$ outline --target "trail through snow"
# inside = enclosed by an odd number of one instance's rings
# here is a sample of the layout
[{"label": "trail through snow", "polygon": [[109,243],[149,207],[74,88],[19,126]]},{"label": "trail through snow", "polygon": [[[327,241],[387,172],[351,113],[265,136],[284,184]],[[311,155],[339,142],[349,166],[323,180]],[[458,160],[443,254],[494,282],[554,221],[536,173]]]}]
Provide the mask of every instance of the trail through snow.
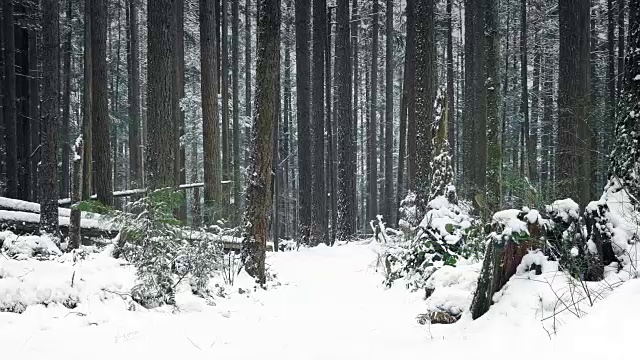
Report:
[{"label": "trail through snow", "polygon": [[[181,311],[174,314],[169,307],[152,311],[130,311],[116,302],[90,301],[73,310],[58,306],[30,306],[24,314],[0,313],[0,352],[2,358],[41,359],[271,359],[400,359],[465,357],[500,359],[566,358],[574,351],[565,346],[555,347],[553,342],[544,337],[541,329],[506,327],[500,325],[501,313],[494,316],[493,326],[487,326],[488,333],[483,333],[482,326],[489,323],[461,321],[454,325],[419,325],[414,318],[426,309],[420,294],[410,293],[400,286],[384,289],[381,273],[376,272],[376,248],[375,244],[357,243],[343,246],[302,249],[298,252],[270,253],[268,262],[277,275],[280,286],[241,294],[236,291],[228,298],[217,298],[217,306],[206,306],[193,300],[181,303]],[[632,293],[640,293],[639,283],[635,283]],[[247,283],[248,279],[240,278],[237,283]],[[525,350],[532,345],[538,348],[534,351]],[[599,354],[599,359],[608,358]]]}]

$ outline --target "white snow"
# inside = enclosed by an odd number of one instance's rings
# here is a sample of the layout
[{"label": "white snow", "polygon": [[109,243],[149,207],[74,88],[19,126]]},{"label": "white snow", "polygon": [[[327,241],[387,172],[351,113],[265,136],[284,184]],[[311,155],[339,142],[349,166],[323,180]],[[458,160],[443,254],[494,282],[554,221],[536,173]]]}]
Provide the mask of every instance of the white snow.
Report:
[{"label": "white snow", "polygon": [[[553,263],[535,252],[526,256],[524,263],[541,263],[543,275],[518,272],[494,298],[496,302],[484,316],[472,322],[467,310],[473,295],[480,264],[461,262],[458,267],[442,267],[428,281],[436,290],[426,302],[420,292],[411,293],[401,286],[384,289],[377,256],[381,245],[370,241],[268,254],[267,263],[277,277],[267,290],[256,289],[243,272],[232,287],[217,280],[209,286],[225,296],[215,298],[216,306],[208,306],[204,300],[192,295],[186,285],[177,287],[177,306],[148,310],[135,307],[127,295],[135,281],[134,270],[124,262],[110,257],[110,249],[100,253],[88,253],[83,261],[80,253],[63,255],[55,261],[13,260],[0,256],[0,304],[22,304],[25,308],[22,314],[0,312],[0,338],[2,342],[2,358],[31,359],[161,359],[377,359],[444,358],[513,359],[569,359],[581,355],[580,359],[619,359],[622,352],[633,357],[640,316],[640,280],[631,280],[611,291],[603,291],[594,308],[580,303],[580,318],[562,310],[561,302],[580,294],[568,292],[569,282]],[[462,318],[453,325],[419,325],[415,317],[430,309],[463,311]],[[58,303],[65,302],[78,305],[72,310]],[[592,285],[594,290],[603,283]]]}]

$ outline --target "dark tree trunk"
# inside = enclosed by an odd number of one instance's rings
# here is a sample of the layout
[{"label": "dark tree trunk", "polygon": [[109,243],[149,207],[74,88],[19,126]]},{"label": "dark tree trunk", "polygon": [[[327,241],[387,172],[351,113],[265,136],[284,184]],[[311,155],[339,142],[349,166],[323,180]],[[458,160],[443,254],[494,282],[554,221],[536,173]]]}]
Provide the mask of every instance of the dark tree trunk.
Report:
[{"label": "dark tree trunk", "polygon": [[71,61],[72,31],[71,26],[73,14],[72,13],[72,0],[67,0],[67,7],[66,14],[68,26],[66,30],[65,39],[63,50],[63,75],[64,81],[63,85],[62,114],[62,160],[60,191],[60,197],[65,198],[70,196],[70,173],[71,169],[70,162],[71,147],[70,140],[70,110],[71,88]]},{"label": "dark tree trunk", "polygon": [[[185,146],[182,140],[185,134],[185,115],[180,106],[180,101],[185,95],[185,80],[184,25],[184,0],[175,0],[175,21],[176,28],[175,43],[174,66],[175,75],[174,76],[173,112],[174,126],[174,141],[176,154],[174,159],[175,163],[174,174],[174,185],[182,184],[186,184],[186,170],[185,166],[186,156]],[[177,218],[185,223],[187,219],[186,197],[183,197],[180,208],[177,211]]]},{"label": "dark tree trunk", "polygon": [[141,112],[140,105],[140,78],[139,43],[138,12],[138,2],[135,0],[128,0],[129,12],[129,33],[130,37],[129,44],[129,48],[128,91],[129,132],[129,156],[130,182],[129,186],[134,189],[140,187],[142,184],[141,170],[142,166],[141,146],[140,123]]},{"label": "dark tree trunk", "polygon": [[415,95],[415,55],[416,51],[415,14],[415,0],[407,0],[407,20],[406,58],[408,59],[406,65],[406,70],[408,81],[404,86],[407,97],[407,189],[410,191],[415,191],[416,157],[416,132]]},{"label": "dark tree trunk", "polygon": [[522,0],[521,9],[521,29],[520,40],[521,62],[521,84],[522,88],[521,109],[524,119],[524,130],[526,138],[526,148],[525,157],[527,165],[526,168],[526,174],[528,178],[535,181],[537,170],[536,144],[534,136],[535,128],[531,127],[529,112],[528,74],[528,61],[527,57],[528,51],[528,25],[527,0]]},{"label": "dark tree trunk", "polygon": [[[501,131],[499,115],[500,94],[499,56],[500,52],[499,43],[499,23],[498,0],[485,0],[485,23],[486,69],[486,79],[485,83],[486,91],[486,139],[487,143],[486,154],[487,167],[485,171],[486,181],[486,206],[485,217],[489,218],[492,214],[500,209],[502,204],[502,154]],[[523,110],[528,114],[528,104]],[[528,123],[528,115],[526,115],[526,123]],[[526,56],[522,60],[526,63]],[[523,48],[526,49],[526,42]],[[534,161],[535,156],[531,155]]]},{"label": "dark tree trunk", "polygon": [[39,70],[38,47],[38,31],[32,29],[29,36],[29,75],[29,116],[31,124],[31,147],[29,152],[30,158],[30,168],[29,170],[31,179],[29,200],[33,202],[37,202],[39,198],[38,181],[38,164],[40,161],[40,151],[37,151],[41,143],[40,134],[40,91]]},{"label": "dark tree trunk", "polygon": [[[173,79],[172,74],[176,32],[175,17],[173,13],[174,5],[174,0],[155,0],[153,6],[148,6],[148,117],[148,150],[146,156],[146,161],[150,189],[158,189],[174,186],[174,158],[177,154],[173,145],[174,131],[172,112]],[[206,42],[201,38],[202,43]]]},{"label": "dark tree trunk", "polygon": [[15,19],[17,19],[18,23],[15,29],[15,36],[16,92],[16,135],[18,166],[18,186],[17,199],[27,200],[28,196],[30,183],[29,172],[29,157],[31,148],[30,143],[30,122],[28,117],[29,105],[29,83],[28,79],[29,71],[28,55],[29,39],[29,31],[25,28],[19,25],[20,19],[30,15],[28,10],[22,5],[17,4],[14,10]]},{"label": "dark tree trunk", "polygon": [[10,198],[17,198],[18,194],[18,168],[17,125],[16,100],[16,75],[14,17],[14,0],[3,0],[3,7],[4,52],[5,63],[4,68],[5,72],[4,77],[4,90],[3,111],[4,123],[5,149],[5,161],[6,165],[5,169],[6,179],[6,196]]},{"label": "dark tree trunk", "polygon": [[216,44],[216,15],[213,2],[206,0],[200,0],[200,27],[201,67],[202,71],[201,83],[203,125],[203,144],[204,180],[205,224],[212,224],[219,216],[218,210],[221,200],[221,194],[220,183],[222,179],[220,165],[219,130],[218,121],[217,84],[216,75],[217,71]]},{"label": "dark tree trunk", "polygon": [[393,115],[394,108],[393,99],[394,70],[393,72],[393,0],[386,0],[386,56],[385,60],[386,84],[385,117],[385,177],[384,175],[385,183],[385,219],[387,223],[392,226],[395,224],[395,199],[393,183]]},{"label": "dark tree trunk", "polygon": [[452,166],[455,170],[456,156],[456,143],[455,139],[456,125],[454,90],[454,72],[453,49],[453,31],[452,6],[453,0],[447,0],[446,6],[447,16],[447,40],[446,57],[447,77],[446,75],[447,86],[446,90],[447,94],[447,108],[448,140],[450,148],[450,153],[452,160]]},{"label": "dark tree trunk", "polygon": [[[60,65],[58,61],[43,61],[43,81],[42,128],[42,144],[41,149],[42,159],[39,170],[40,205],[41,209],[40,224],[41,231],[58,236],[59,231],[57,173],[57,140],[60,117],[59,112],[59,85]],[[43,19],[42,24],[43,28],[43,59],[59,59],[60,52],[59,47],[59,0],[43,0],[42,7]]]},{"label": "dark tree trunk", "polygon": [[343,241],[349,240],[355,232],[355,212],[352,194],[352,178],[356,175],[351,172],[351,154],[352,148],[351,144],[353,137],[351,93],[350,32],[349,4],[348,0],[337,0],[337,28],[336,51],[336,76],[337,116],[336,120],[338,125],[338,195],[338,214],[337,239]]},{"label": "dark tree trunk", "polygon": [[84,146],[83,169],[83,179],[82,194],[83,200],[87,200],[91,197],[93,189],[93,123],[92,112],[93,102],[92,100],[93,96],[93,76],[92,53],[92,37],[91,33],[92,25],[92,15],[91,8],[92,0],[85,0],[84,3],[84,67],[83,92],[83,116],[82,131]]},{"label": "dark tree trunk", "polygon": [[624,78],[625,50],[626,50],[625,45],[625,0],[617,0],[618,6],[618,58],[617,95],[616,104],[619,104],[622,91],[623,91]]},{"label": "dark tree trunk", "polygon": [[240,162],[240,139],[239,96],[239,47],[239,0],[232,0],[232,103],[233,125],[232,147],[233,159],[233,214],[232,219],[234,224],[239,224],[241,211],[240,202],[241,187]]},{"label": "dark tree trunk", "polygon": [[[309,243],[312,205],[310,194],[312,194],[311,148],[310,125],[310,88],[311,84],[310,65],[310,0],[295,0],[296,53],[296,83],[297,105],[298,139],[299,203],[299,236],[303,243]],[[349,74],[344,75],[350,78]]]},{"label": "dark tree trunk", "polygon": [[[400,123],[399,127],[400,135],[399,143],[398,164],[396,204],[400,203],[404,197],[407,189],[404,182],[405,164],[405,159],[407,155],[406,145],[408,136],[407,131],[407,124],[408,102],[409,92],[413,91],[411,85],[412,81],[409,68],[412,61],[410,58],[409,39],[409,23],[407,18],[407,26],[405,51],[401,98],[400,107]],[[411,0],[407,4],[407,15],[409,12],[409,7]]]},{"label": "dark tree trunk", "polygon": [[589,101],[589,92],[590,8],[589,0],[578,0],[576,1],[560,1],[559,7],[560,50],[559,55],[558,102],[559,113],[558,118],[558,135],[555,168],[556,170],[558,195],[575,199],[582,206],[586,206],[590,199],[590,163],[589,158],[590,142],[583,139],[590,139],[590,131],[587,121]]},{"label": "dark tree trunk", "polygon": [[269,236],[268,229],[269,210],[271,206],[271,196],[272,146],[272,126],[277,123],[279,104],[280,36],[279,32],[280,24],[280,0],[261,0],[258,5],[258,24],[257,51],[256,114],[253,121],[251,159],[247,195],[247,207],[244,222],[248,224],[243,242],[243,261],[245,270],[261,284],[265,284],[265,256],[267,240]]},{"label": "dark tree trunk", "polygon": [[[252,18],[250,9],[251,5],[251,0],[246,0],[245,3],[245,80],[245,116],[248,120],[252,114],[252,107],[251,96],[252,92],[251,83],[251,66],[252,62],[251,57],[252,53],[251,38],[252,40],[251,23]],[[249,158],[250,128],[249,126],[245,126],[244,133],[245,154],[243,163],[245,167],[248,165]],[[244,207],[244,196],[242,196],[240,205],[242,210]]]},{"label": "dark tree trunk", "polygon": [[324,68],[326,25],[325,15],[326,4],[325,0],[313,0],[313,66],[312,70],[313,78],[312,101],[312,124],[313,136],[312,140],[313,154],[312,197],[312,213],[310,239],[311,245],[316,245],[322,242],[328,243],[328,239],[326,219],[326,198],[324,166],[324,78]]},{"label": "dark tree trunk", "polygon": [[107,0],[93,0],[91,4],[91,38],[92,76],[92,123],[93,151],[95,170],[95,187],[98,200],[104,204],[109,206],[113,204],[112,172],[110,138],[110,126],[108,104],[108,87],[106,50],[107,18]]},{"label": "dark tree trunk", "polygon": [[[222,148],[222,168],[223,180],[231,180],[231,148],[229,140],[230,121],[229,120],[229,63],[229,31],[228,20],[229,6],[228,4],[230,0],[222,0],[221,18],[222,34],[220,39],[221,49],[221,85],[220,89],[222,100],[222,130],[221,134]],[[222,212],[226,218],[231,214],[230,209],[230,189],[229,185],[225,185],[222,190],[223,192],[223,205]]]},{"label": "dark tree trunk", "polygon": [[373,0],[372,35],[371,64],[371,80],[370,84],[371,92],[370,114],[368,128],[368,146],[367,153],[369,157],[368,166],[368,192],[369,198],[367,219],[374,220],[378,213],[378,186],[377,182],[378,178],[377,135],[377,95],[378,73],[378,45],[379,23],[379,9],[378,0]]},{"label": "dark tree trunk", "polygon": [[606,131],[603,137],[603,152],[608,155],[610,153],[613,136],[613,130],[615,122],[616,112],[616,103],[615,52],[615,37],[614,33],[615,29],[613,0],[607,0],[607,66],[606,81],[605,112],[605,117],[604,121]]},{"label": "dark tree trunk", "polygon": [[435,93],[435,79],[436,75],[434,29],[434,0],[416,0],[415,7],[415,17],[420,20],[415,22],[416,40],[416,60],[415,83],[416,109],[416,142],[417,146],[416,153],[416,190],[419,206],[423,212],[428,200],[429,191],[430,163],[432,156],[430,151],[431,145],[431,123],[433,119],[433,108]]},{"label": "dark tree trunk", "polygon": [[331,9],[328,9],[327,14],[325,57],[325,62],[326,100],[326,120],[327,142],[326,146],[327,150],[326,165],[326,184],[329,186],[331,219],[330,242],[333,246],[336,237],[337,215],[337,202],[335,164],[333,121],[332,114],[332,92],[333,88],[332,79],[332,51],[331,38],[332,22]]},{"label": "dark tree trunk", "polygon": [[78,207],[81,200],[82,180],[82,173],[83,163],[82,159],[83,149],[83,143],[81,138],[76,143],[74,147],[75,156],[73,162],[72,188],[70,196],[71,204],[71,208],[69,230],[68,250],[77,249],[81,243],[81,212]]}]

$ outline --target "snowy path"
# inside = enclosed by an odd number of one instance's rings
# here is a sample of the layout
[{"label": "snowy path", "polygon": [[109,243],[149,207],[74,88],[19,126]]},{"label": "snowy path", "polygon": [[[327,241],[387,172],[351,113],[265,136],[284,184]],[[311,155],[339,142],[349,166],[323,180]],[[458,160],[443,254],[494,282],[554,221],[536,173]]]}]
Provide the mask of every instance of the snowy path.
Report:
[{"label": "snowy path", "polygon": [[[423,309],[419,298],[408,296],[406,290],[388,291],[381,285],[382,276],[374,271],[376,256],[371,246],[353,244],[331,248],[323,247],[287,253],[271,254],[268,262],[277,273],[281,286],[247,296],[236,293],[229,299],[218,299],[215,307],[199,307],[199,312],[185,311],[177,315],[154,312],[133,312],[100,303],[84,305],[73,311],[61,307],[49,308],[33,305],[22,315],[0,314],[0,347],[31,358],[45,352],[48,358],[65,359],[86,357],[90,352],[99,358],[173,358],[242,359],[258,357],[262,359],[388,359],[400,350],[424,349],[428,341],[426,327],[416,324],[415,317]],[[85,312],[88,316],[79,316],[72,311]]]},{"label": "snowy path", "polygon": [[[420,294],[410,293],[400,286],[387,290],[381,285],[382,275],[375,272],[376,245],[351,244],[331,248],[321,247],[286,253],[270,254],[268,262],[276,272],[282,285],[272,289],[248,294],[235,293],[227,299],[217,299],[217,306],[206,306],[191,296],[185,296],[178,314],[160,311],[138,312],[127,311],[119,301],[103,302],[97,299],[72,310],[59,306],[30,306],[24,314],[0,313],[0,357],[10,359],[150,359],[363,359],[473,358],[488,359],[568,359],[582,353],[598,359],[618,358],[618,353],[602,350],[596,355],[582,340],[595,332],[576,322],[571,330],[551,343],[542,331],[539,321],[526,313],[531,310],[512,300],[504,301],[486,316],[474,322],[464,319],[454,325],[420,326],[414,317],[425,310]],[[640,311],[628,312],[629,303],[637,304],[640,299],[640,280],[628,285],[626,295],[612,297],[612,306],[600,306],[601,315],[584,324],[611,329],[610,316],[616,316],[616,326],[628,327],[622,337],[611,332],[607,343],[628,344],[640,323]]]}]

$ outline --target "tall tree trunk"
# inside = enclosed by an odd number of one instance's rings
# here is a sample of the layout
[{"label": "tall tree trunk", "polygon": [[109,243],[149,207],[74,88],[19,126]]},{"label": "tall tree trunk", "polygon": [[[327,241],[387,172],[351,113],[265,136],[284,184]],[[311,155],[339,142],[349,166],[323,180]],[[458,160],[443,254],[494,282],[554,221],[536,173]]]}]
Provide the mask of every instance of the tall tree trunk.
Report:
[{"label": "tall tree trunk", "polygon": [[[353,91],[353,114],[354,136],[357,132],[358,122],[362,112],[359,99],[360,79],[359,54],[360,28],[361,18],[358,12],[358,0],[353,0],[352,4],[351,23],[351,44],[353,57],[352,61]],[[363,214],[357,216],[362,218],[366,224],[366,196],[361,196]],[[356,145],[353,155],[357,160],[358,156],[363,157],[366,153],[366,149],[361,149]],[[362,165],[361,169],[361,173],[364,174],[364,168]],[[366,130],[361,134],[361,138],[366,134]],[[361,140],[360,145],[364,146]],[[361,180],[362,182],[366,184],[366,182]]]},{"label": "tall tree trunk", "polygon": [[83,143],[81,137],[80,137],[74,146],[74,156],[72,174],[72,187],[70,196],[71,204],[71,208],[69,229],[68,250],[78,249],[81,243],[81,212],[78,206],[79,206],[81,200],[82,180],[82,174],[83,162],[82,158],[83,150]]},{"label": "tall tree trunk", "polygon": [[200,36],[201,58],[201,88],[203,123],[203,149],[204,171],[204,186],[205,224],[211,224],[219,217],[218,208],[221,202],[221,194],[220,183],[222,179],[220,164],[218,113],[217,93],[218,94],[216,45],[216,15],[213,2],[206,0],[200,0]]},{"label": "tall tree trunk", "polygon": [[456,159],[456,143],[455,139],[456,127],[456,123],[454,91],[454,72],[453,49],[453,31],[452,6],[453,0],[447,0],[446,6],[447,16],[447,37],[446,60],[447,74],[446,78],[447,84],[446,93],[447,91],[447,113],[448,135],[448,140],[450,148],[450,153],[453,164],[452,165],[453,169],[455,169]]},{"label": "tall tree trunk", "polygon": [[[498,0],[485,0],[485,41],[487,61],[486,66],[487,121],[487,131],[487,164],[486,175],[487,193],[486,202],[487,206],[486,217],[490,216],[501,208],[502,192],[502,152],[501,131],[499,115],[500,94],[499,56],[500,52],[499,45],[499,23]],[[526,68],[526,55],[523,55],[523,66]],[[525,126],[528,122],[528,115],[525,116]],[[528,104],[523,111],[528,114]],[[526,39],[522,48],[526,50]],[[524,87],[526,90],[526,80],[524,80]],[[535,160],[535,156],[531,155],[531,159]],[[528,98],[523,93],[523,98]],[[526,78],[526,69],[524,77]]]},{"label": "tall tree trunk", "polygon": [[590,8],[589,0],[559,2],[559,19],[560,39],[558,93],[558,137],[555,167],[557,176],[557,186],[560,196],[573,198],[582,206],[586,206],[590,196],[589,186],[590,180],[589,141],[583,140],[590,138],[588,123],[589,90]]},{"label": "tall tree trunk", "polygon": [[434,13],[435,4],[433,0],[416,0],[415,7],[415,17],[421,21],[416,21],[416,67],[415,76],[416,116],[418,120],[416,124],[416,142],[417,146],[416,153],[416,191],[418,198],[419,208],[424,211],[428,202],[431,154],[431,124],[433,120],[433,106],[435,94],[435,81],[436,73],[435,60]]},{"label": "tall tree trunk", "polygon": [[[57,140],[59,124],[59,89],[60,65],[58,61],[43,61],[43,82],[42,127],[42,144],[41,148],[42,158],[39,169],[40,208],[41,206],[40,223],[41,231],[58,236],[59,221],[58,217],[57,160]],[[42,22],[43,40],[43,59],[59,59],[59,0],[43,0],[42,5],[43,18]]]},{"label": "tall tree trunk", "polygon": [[89,200],[93,192],[93,123],[92,112],[93,99],[93,88],[92,37],[91,33],[92,25],[92,16],[91,8],[92,0],[84,0],[84,68],[83,91],[83,115],[82,132],[84,145],[82,198],[84,200]]},{"label": "tall tree trunk", "polygon": [[406,16],[407,18],[406,29],[407,27],[406,52],[405,57],[407,58],[406,71],[406,75],[409,81],[404,86],[407,96],[407,189],[410,191],[415,191],[416,157],[416,132],[415,93],[415,51],[416,46],[415,19],[415,0],[407,0]]},{"label": "tall tree trunk", "polygon": [[324,170],[324,70],[325,45],[326,27],[325,13],[326,5],[325,0],[313,0],[313,55],[312,70],[313,78],[312,101],[312,129],[313,133],[312,144],[313,150],[312,154],[314,166],[312,176],[312,205],[311,236],[310,243],[313,245],[328,241],[326,222],[326,205],[325,207],[326,196]]},{"label": "tall tree trunk", "polygon": [[620,103],[620,99],[623,88],[624,80],[625,48],[625,0],[617,0],[618,4],[618,65],[617,80],[618,78],[617,87],[617,93],[616,104]]},{"label": "tall tree trunk", "polygon": [[[411,85],[412,81],[409,68],[413,59],[410,58],[409,37],[410,32],[409,27],[409,7],[412,2],[411,0],[407,1],[407,24],[405,48],[401,98],[400,107],[400,122],[399,129],[400,133],[398,159],[397,188],[397,193],[396,204],[400,203],[404,197],[407,189],[404,182],[405,164],[405,159],[407,155],[406,145],[408,137],[407,128],[408,102],[409,92],[413,90]],[[408,176],[408,168],[407,170],[407,178]]]},{"label": "tall tree trunk", "polygon": [[386,77],[385,124],[386,125],[385,134],[385,218],[388,225],[395,225],[395,199],[393,183],[393,115],[394,111],[393,96],[394,73],[393,64],[393,40],[394,36],[393,31],[393,0],[386,0],[386,48],[385,67]]},{"label": "tall tree trunk", "polygon": [[332,55],[331,36],[332,25],[331,7],[327,12],[326,24],[325,65],[325,74],[326,118],[327,144],[326,145],[327,150],[326,165],[326,183],[329,187],[330,201],[331,221],[330,242],[333,246],[336,236],[337,216],[336,175],[334,170],[335,168],[334,137],[332,111],[332,91],[333,87],[332,82]]},{"label": "tall tree trunk", "polygon": [[95,187],[98,200],[104,204],[109,206],[113,204],[112,172],[110,138],[110,126],[108,104],[108,87],[106,50],[107,18],[107,0],[94,0],[91,4],[91,22],[92,92],[92,123],[93,151],[95,170]]},{"label": "tall tree trunk", "polygon": [[465,58],[474,60],[465,62],[465,81],[464,138],[463,142],[464,166],[465,193],[468,198],[475,200],[477,206],[478,195],[484,198],[486,179],[486,100],[485,71],[484,16],[483,12],[484,6],[484,0],[465,0]]},{"label": "tall tree trunk", "polygon": [[16,95],[15,50],[14,13],[14,9],[13,0],[4,0],[3,5],[4,52],[4,57],[5,61],[4,68],[5,72],[4,79],[4,97],[3,108],[6,163],[5,174],[6,172],[6,196],[10,198],[17,198],[18,192],[18,161]]},{"label": "tall tree trunk", "polygon": [[528,29],[527,0],[522,0],[521,9],[521,29],[520,40],[521,62],[521,83],[522,89],[521,106],[521,110],[523,114],[524,122],[524,128],[526,147],[525,157],[527,165],[526,168],[526,174],[528,178],[535,181],[536,177],[537,169],[536,143],[534,141],[534,136],[535,128],[531,128],[529,112],[528,74],[528,61],[527,57],[528,51]]},{"label": "tall tree trunk", "polygon": [[[245,116],[248,120],[252,113],[251,95],[252,91],[251,86],[251,54],[252,50],[251,41],[252,37],[251,32],[251,0],[246,0],[245,3],[245,105]],[[249,160],[249,156],[250,130],[250,126],[245,126],[244,133],[245,140],[244,143],[246,148],[245,151],[244,166],[246,167]],[[240,205],[241,209],[244,208],[244,196],[242,196]]]},{"label": "tall tree trunk", "polygon": [[[175,152],[174,184],[186,184],[186,156],[185,145],[183,141],[185,133],[185,115],[180,105],[180,101],[185,97],[185,60],[184,41],[185,37],[184,20],[184,0],[175,0],[175,24],[176,28],[175,37],[174,70],[174,92],[172,101],[173,105],[174,135]],[[186,196],[182,199],[180,207],[177,211],[177,218],[185,223],[187,219]]]},{"label": "tall tree trunk", "polygon": [[38,30],[31,30],[29,37],[29,84],[29,116],[31,124],[31,148],[29,152],[30,156],[30,164],[31,182],[30,186],[31,190],[29,198],[31,202],[35,202],[39,201],[38,175],[38,164],[40,161],[40,151],[35,151],[39,148],[41,140],[40,135],[40,92],[38,44]]},{"label": "tall tree trunk", "polygon": [[62,117],[62,165],[61,172],[60,197],[65,198],[70,196],[70,160],[71,147],[70,140],[70,110],[71,88],[71,53],[72,31],[71,27],[72,19],[72,0],[67,0],[66,20],[68,25],[66,30],[63,54],[63,75],[64,79],[63,92]]},{"label": "tall tree trunk", "polygon": [[[222,163],[223,179],[226,181],[230,180],[231,172],[231,156],[230,152],[231,148],[229,144],[229,132],[230,128],[229,117],[229,59],[228,18],[229,7],[228,4],[229,0],[222,0],[222,11],[221,18],[222,34],[220,39],[221,47],[221,85],[220,89],[222,100]],[[222,210],[225,217],[228,217],[230,213],[229,209],[230,203],[230,188],[226,184],[223,188],[223,206]]]},{"label": "tall tree trunk", "polygon": [[607,53],[606,96],[604,96],[605,104],[605,118],[604,122],[606,131],[603,137],[603,153],[607,155],[610,154],[611,146],[613,138],[613,132],[616,115],[616,102],[615,53],[615,37],[614,33],[615,29],[613,0],[607,0]]},{"label": "tall tree trunk", "polygon": [[239,0],[232,0],[232,103],[233,125],[233,135],[232,139],[233,157],[233,214],[232,218],[234,224],[240,224],[240,214],[241,210],[240,203],[241,184],[240,165],[240,139],[239,96],[239,30]]},{"label": "tall tree trunk", "polygon": [[378,213],[378,192],[377,181],[378,175],[377,138],[377,86],[378,82],[377,78],[378,74],[378,45],[379,23],[379,7],[378,0],[373,0],[373,12],[371,62],[371,80],[370,84],[371,92],[370,114],[368,128],[368,147],[367,152],[369,157],[368,178],[368,192],[369,198],[367,219],[374,220]]},{"label": "tall tree trunk", "polygon": [[349,240],[355,232],[354,225],[354,205],[351,190],[351,177],[355,175],[349,173],[351,156],[348,152],[352,150],[350,144],[352,140],[352,121],[351,86],[350,45],[349,0],[337,0],[337,27],[336,50],[336,76],[337,116],[336,120],[338,125],[338,192],[337,196],[338,210],[337,239],[343,241]]},{"label": "tall tree trunk", "polygon": [[141,174],[142,162],[141,150],[140,119],[141,115],[140,102],[140,80],[139,47],[138,8],[138,2],[135,0],[128,0],[129,12],[129,33],[130,37],[129,46],[129,57],[130,57],[128,73],[129,78],[128,83],[128,94],[129,132],[129,150],[130,188],[135,189],[142,185],[142,178]]},{"label": "tall tree trunk", "polygon": [[[29,35],[29,31],[21,26],[19,24],[15,29],[15,40],[16,50],[15,54],[16,72],[16,124],[18,168],[18,187],[17,198],[23,200],[27,200],[28,196],[30,182],[29,173],[29,165],[28,161],[31,149],[30,142],[30,122],[28,118],[29,104],[29,90],[28,77],[29,73],[28,52],[29,43],[28,39]],[[16,4],[14,11],[15,17],[18,21],[31,13],[24,5]]]},{"label": "tall tree trunk", "polygon": [[310,199],[312,178],[311,168],[310,125],[310,88],[311,84],[309,43],[310,39],[310,0],[295,0],[296,53],[296,81],[298,136],[299,206],[300,238],[303,243],[307,243],[310,239],[311,211],[312,204]]},{"label": "tall tree trunk", "polygon": [[268,224],[269,210],[271,206],[271,195],[272,145],[272,126],[277,123],[279,104],[280,36],[279,32],[280,22],[280,0],[263,0],[258,3],[258,26],[257,51],[256,114],[253,121],[252,139],[254,139],[251,154],[252,162],[250,166],[247,196],[247,206],[245,218],[247,225],[243,242],[243,261],[245,270],[261,284],[265,284],[265,255],[268,236]]},{"label": "tall tree trunk", "polygon": [[[148,88],[148,117],[148,143],[146,155],[146,164],[148,171],[149,185],[150,189],[159,189],[173,186],[175,182],[175,163],[176,149],[173,145],[174,136],[173,105],[172,101],[173,93],[173,58],[175,54],[176,21],[173,0],[155,0],[153,6],[148,6],[148,72],[147,76]],[[200,40],[205,43],[204,36]]]}]

